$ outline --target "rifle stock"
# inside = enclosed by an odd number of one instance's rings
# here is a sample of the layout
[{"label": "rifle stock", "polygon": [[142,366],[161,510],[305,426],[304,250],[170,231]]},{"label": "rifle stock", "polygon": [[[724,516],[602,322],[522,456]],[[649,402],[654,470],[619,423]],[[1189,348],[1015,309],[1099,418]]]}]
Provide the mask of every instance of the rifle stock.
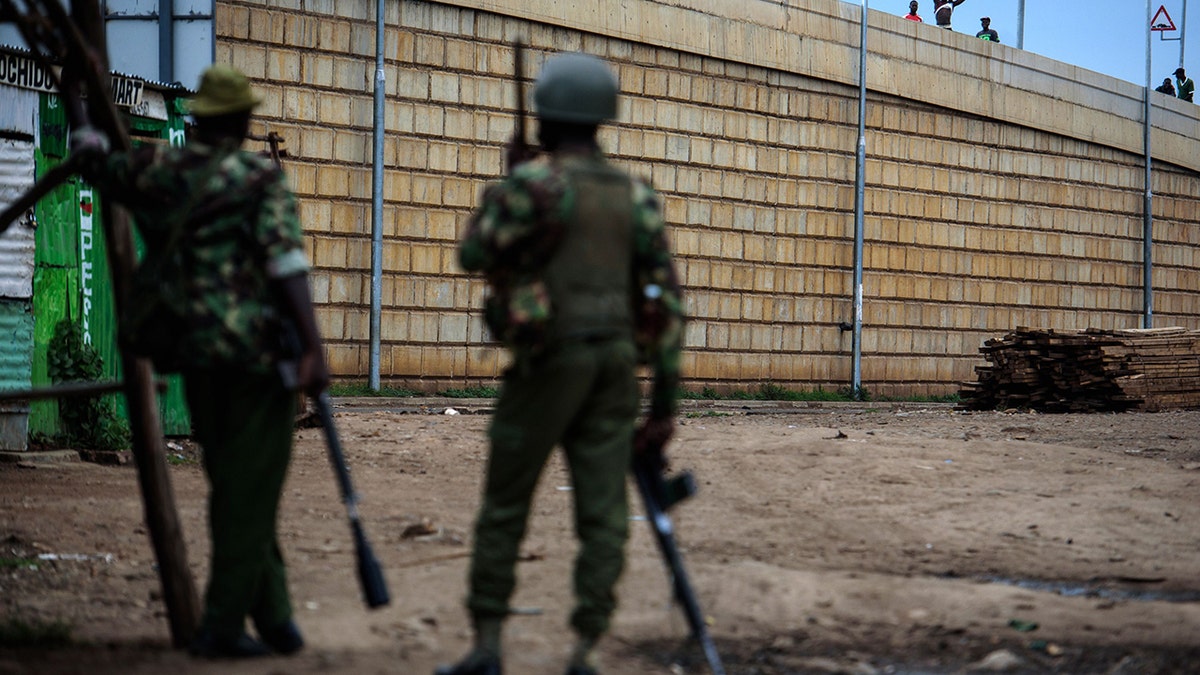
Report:
[{"label": "rifle stock", "polygon": [[[390,604],[390,596],[382,568],[367,538],[359,516],[357,505],[359,498],[353,486],[332,413],[332,406],[328,393],[324,391],[312,399],[325,436],[329,459],[338,482],[340,494],[344,503],[354,540],[358,576],[365,604],[373,609]],[[299,385],[298,361],[301,351],[300,340],[294,323],[285,319],[280,330],[281,350],[286,357],[277,363],[277,372],[286,388],[296,390]]]},{"label": "rifle stock", "polygon": [[661,449],[636,455],[633,462],[633,474],[646,511],[646,515],[671,578],[675,599],[681,606],[687,620],[693,636],[699,643],[713,675],[725,675],[722,662],[709,633],[706,621],[690,582],[674,537],[674,526],[667,512],[673,505],[694,494],[697,488],[690,472],[683,472],[669,479],[664,477]]},{"label": "rifle stock", "polygon": [[357,508],[358,497],[352,485],[349,472],[333,420],[330,401],[327,392],[322,392],[314,401],[326,437],[329,457],[338,479],[340,490],[350,522],[355,545],[358,575],[365,602],[369,608],[376,608],[389,604],[390,600],[389,592],[379,563],[361,525]]}]

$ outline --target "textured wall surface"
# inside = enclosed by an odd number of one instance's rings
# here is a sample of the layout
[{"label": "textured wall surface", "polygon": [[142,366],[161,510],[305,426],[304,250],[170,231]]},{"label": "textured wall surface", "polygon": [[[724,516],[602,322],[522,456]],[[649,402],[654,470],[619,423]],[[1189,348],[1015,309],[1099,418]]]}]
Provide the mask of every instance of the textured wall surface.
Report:
[{"label": "textured wall surface", "polygon": [[[533,77],[548,52],[578,49],[606,57],[618,72],[623,91],[619,122],[603,132],[602,144],[624,167],[650,178],[662,194],[690,314],[685,372],[688,387],[744,388],[767,382],[793,388],[847,386],[851,379],[851,338],[838,324],[852,321],[852,266],[860,6],[833,0],[720,2],[712,0],[594,2],[581,0],[402,1],[386,3],[386,139],[381,371],[384,382],[429,390],[491,382],[505,358],[485,337],[480,316],[482,286],[457,268],[454,245],[480,189],[501,172],[501,146],[513,130],[512,39],[520,34],[531,46],[526,77]],[[873,394],[941,394],[972,378],[981,342],[1018,326],[1134,328],[1142,319],[1142,89],[1131,84],[965,35],[871,11],[868,48],[862,385]],[[286,167],[299,196],[311,248],[317,309],[336,376],[361,380],[367,375],[370,292],[372,95],[375,72],[374,3],[357,0],[264,0],[217,3],[217,59],[243,68],[266,97],[258,131],[278,131],[287,141]],[[1200,297],[1196,257],[1200,156],[1196,106],[1154,93],[1154,325],[1196,328]]]}]

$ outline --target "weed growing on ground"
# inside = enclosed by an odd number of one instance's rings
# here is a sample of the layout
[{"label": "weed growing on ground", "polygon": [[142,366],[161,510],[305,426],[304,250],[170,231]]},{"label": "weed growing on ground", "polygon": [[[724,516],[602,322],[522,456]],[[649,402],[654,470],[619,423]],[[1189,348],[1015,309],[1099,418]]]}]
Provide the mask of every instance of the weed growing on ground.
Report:
[{"label": "weed growing on ground", "polygon": [[71,633],[72,629],[70,625],[60,620],[48,621],[36,620],[26,620],[19,617],[8,617],[0,621],[0,647],[37,647],[60,646],[72,643]]}]

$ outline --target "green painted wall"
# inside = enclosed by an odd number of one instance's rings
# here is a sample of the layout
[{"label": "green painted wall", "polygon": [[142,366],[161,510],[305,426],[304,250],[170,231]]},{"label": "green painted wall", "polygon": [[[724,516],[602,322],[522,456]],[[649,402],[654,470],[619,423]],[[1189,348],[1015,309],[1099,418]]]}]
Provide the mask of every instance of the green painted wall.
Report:
[{"label": "green painted wall", "polygon": [[[114,301],[98,195],[85,183],[75,177],[38,203],[34,286],[35,348],[32,360],[32,382],[34,386],[51,385],[47,370],[47,348],[57,323],[68,316],[83,321],[85,335],[104,361],[104,377],[111,379],[120,379],[120,359],[117,345]],[[66,152],[66,121],[55,94],[42,94],[39,113],[40,141],[36,156],[37,176],[42,176],[62,159]],[[168,379],[168,391],[160,397],[160,414],[164,433],[168,435],[190,434],[190,420],[183,394],[181,378],[175,376]],[[167,121],[132,117],[129,124],[135,132],[166,140],[183,137],[184,121],[180,106],[171,104]],[[52,399],[31,404],[29,428],[31,433],[55,436],[59,431],[58,405]],[[118,408],[123,411],[123,397],[117,396]]]}]

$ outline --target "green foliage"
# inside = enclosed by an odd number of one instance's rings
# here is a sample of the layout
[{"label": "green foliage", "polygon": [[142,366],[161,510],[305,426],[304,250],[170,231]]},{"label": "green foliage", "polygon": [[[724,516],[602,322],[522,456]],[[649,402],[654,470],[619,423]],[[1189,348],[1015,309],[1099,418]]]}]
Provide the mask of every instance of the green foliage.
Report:
[{"label": "green foliage", "polygon": [[37,647],[60,646],[68,644],[72,641],[70,625],[60,620],[48,622],[37,620],[27,621],[19,617],[8,617],[0,621],[0,647]]},{"label": "green foliage", "polygon": [[[114,396],[67,396],[59,400],[59,410],[63,428],[60,443],[105,451],[123,450],[129,447],[130,433],[127,423],[117,415]],[[51,381],[56,384],[74,382],[96,382],[103,376],[103,362],[97,351],[84,341],[80,325],[65,318],[57,324],[48,351],[48,368]]]},{"label": "green foliage", "polygon": [[844,387],[839,390],[840,392],[845,398],[844,400],[860,401],[868,401],[873,400],[873,398],[868,390],[860,386],[856,389],[852,387]]},{"label": "green foliage", "polygon": [[[872,397],[866,389],[859,387],[857,397],[852,387],[842,387],[836,391],[826,390],[820,387],[808,390],[792,390],[773,383],[763,383],[756,389],[721,393],[710,387],[705,387],[698,391],[678,390],[677,395],[679,399],[690,400],[798,401],[901,401],[958,403],[960,399],[959,395],[900,397]],[[378,391],[373,390],[365,383],[336,383],[330,387],[330,395],[345,397],[416,397],[424,394],[411,390],[384,386]],[[453,388],[442,391],[438,395],[453,398],[497,398],[500,392],[496,387],[480,386],[464,388]]]},{"label": "green foliage", "polygon": [[33,568],[37,566],[37,561],[35,558],[15,557],[0,557],[0,569],[8,569]]},{"label": "green foliage", "polygon": [[453,398],[494,398],[499,395],[499,391],[494,387],[482,387],[477,387],[461,389],[448,389],[440,393],[443,396]]},{"label": "green foliage", "polygon": [[953,394],[904,397],[902,398],[881,396],[873,400],[880,401],[899,401],[928,403],[942,403],[957,404],[963,401],[958,393]]},{"label": "green foliage", "polygon": [[705,387],[699,392],[682,391],[679,398],[693,400],[743,400],[766,401],[847,401],[854,400],[849,394],[849,390],[836,392],[828,391],[818,388],[814,390],[790,390],[771,383],[764,383],[757,390],[743,391],[734,391],[727,394],[721,394],[709,387]]},{"label": "green foliage", "polygon": [[[381,387],[379,391],[374,391],[366,383],[357,382],[353,383],[340,383],[330,386],[330,392],[331,396],[348,397],[413,397],[425,395],[421,392],[393,387]],[[499,390],[494,387],[481,386],[468,388],[456,388],[448,389],[438,393],[438,395],[453,398],[496,398],[499,394]]]},{"label": "green foliage", "polygon": [[330,386],[329,392],[331,396],[342,397],[410,397],[417,396],[418,392],[401,388],[381,386],[379,391],[374,390],[366,382],[356,382],[352,383],[337,383]]}]

